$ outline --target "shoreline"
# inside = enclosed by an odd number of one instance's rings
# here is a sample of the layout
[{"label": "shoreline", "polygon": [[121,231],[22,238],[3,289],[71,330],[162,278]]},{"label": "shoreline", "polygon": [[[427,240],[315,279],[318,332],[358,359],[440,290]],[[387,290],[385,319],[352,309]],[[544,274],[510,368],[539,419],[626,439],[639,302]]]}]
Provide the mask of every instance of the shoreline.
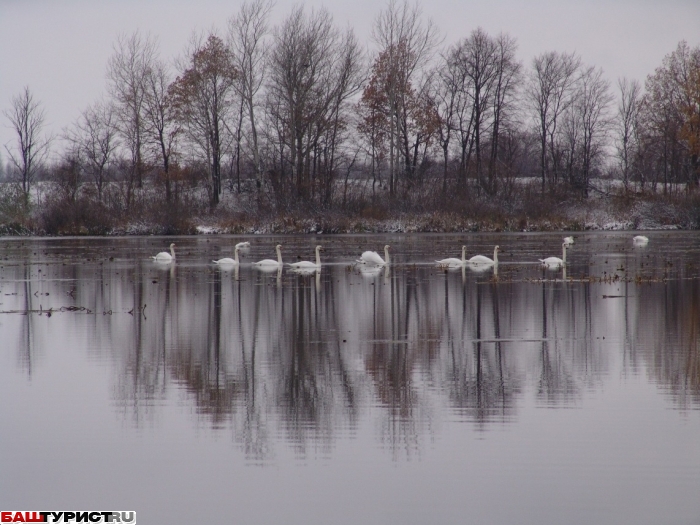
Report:
[{"label": "shoreline", "polygon": [[213,235],[293,235],[311,234],[315,235],[413,233],[523,233],[546,232],[625,231],[692,231],[700,229],[693,224],[673,223],[661,223],[651,220],[638,221],[631,219],[600,217],[606,220],[590,220],[586,221],[557,219],[531,220],[520,218],[511,218],[500,221],[485,220],[457,217],[452,214],[431,214],[427,215],[405,214],[394,218],[376,219],[320,216],[315,218],[301,218],[294,216],[282,216],[265,220],[217,221],[212,218],[190,219],[187,225],[178,228],[141,222],[132,223],[99,232],[83,226],[52,234],[14,224],[0,224],[0,237],[56,237],[89,236],[99,237]]}]

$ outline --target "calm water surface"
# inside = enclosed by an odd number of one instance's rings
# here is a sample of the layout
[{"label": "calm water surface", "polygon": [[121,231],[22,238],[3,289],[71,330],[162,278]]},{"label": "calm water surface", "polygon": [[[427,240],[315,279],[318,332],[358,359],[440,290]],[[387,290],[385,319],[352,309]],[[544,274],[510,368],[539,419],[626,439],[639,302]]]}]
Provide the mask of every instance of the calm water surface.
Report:
[{"label": "calm water surface", "polygon": [[[156,264],[148,257],[166,248],[173,238],[0,239],[0,507],[6,510],[136,510],[139,523],[344,524],[562,524],[698,524],[700,516],[700,233],[658,232],[645,247],[634,247],[631,233],[580,234],[569,251],[566,272],[541,269],[536,259],[561,253],[561,234],[179,237],[176,264]],[[312,258],[315,244],[325,246],[323,270],[318,274],[262,273],[249,263],[273,256],[278,241],[288,262]],[[445,271],[435,267],[434,259],[459,256],[462,243],[469,253],[491,255],[495,244],[501,245],[499,271]],[[393,246],[391,267],[364,273],[353,262],[365,248],[380,251],[385,243]],[[239,271],[218,269],[210,260],[233,255],[233,243],[251,241]]]}]

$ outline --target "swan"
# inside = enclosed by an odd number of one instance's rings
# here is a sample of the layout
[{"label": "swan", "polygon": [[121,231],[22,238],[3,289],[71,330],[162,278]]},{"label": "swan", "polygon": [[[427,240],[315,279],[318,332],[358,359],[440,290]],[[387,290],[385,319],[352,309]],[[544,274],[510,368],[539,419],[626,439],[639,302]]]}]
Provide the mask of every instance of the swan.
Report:
[{"label": "swan", "polygon": [[235,246],[234,251],[234,259],[228,258],[224,258],[217,260],[211,261],[217,264],[224,266],[235,266],[239,265],[239,249],[245,245],[250,245],[246,242],[244,243],[239,243]]},{"label": "swan", "polygon": [[270,259],[266,259],[253,263],[255,266],[271,268],[277,268],[277,267],[281,268],[283,264],[282,261],[281,248],[281,244],[276,245],[277,260]]},{"label": "swan", "polygon": [[461,260],[457,258],[447,258],[440,260],[435,261],[439,266],[444,267],[453,267],[451,268],[459,267],[465,265],[466,261],[466,246],[462,246],[462,256]]},{"label": "swan", "polygon": [[573,245],[574,243],[574,237],[572,236],[566,236],[568,237],[564,237],[563,242],[568,246]]},{"label": "swan", "polygon": [[638,235],[633,238],[634,245],[646,245],[649,241],[648,237],[642,235]]},{"label": "swan", "polygon": [[562,247],[562,258],[554,257],[550,257],[543,259],[539,259],[543,266],[553,269],[559,268],[561,266],[566,265],[566,252],[567,244],[563,242]]},{"label": "swan", "polygon": [[385,259],[382,259],[377,252],[373,251],[367,251],[363,252],[360,258],[357,262],[370,265],[375,265],[382,266],[390,264],[389,245],[385,245],[384,249],[385,255]]},{"label": "swan", "polygon": [[493,260],[487,257],[482,255],[477,255],[472,257],[468,260],[468,264],[481,266],[498,265],[498,260],[497,255],[501,248],[497,245],[494,249]]},{"label": "swan", "polygon": [[323,249],[321,245],[317,245],[315,249],[316,262],[306,261],[302,261],[295,263],[289,265],[294,269],[300,270],[305,269],[321,269],[320,251]]},{"label": "swan", "polygon": [[175,243],[170,243],[170,253],[166,252],[161,252],[156,255],[151,257],[156,262],[165,263],[169,263],[175,260]]}]

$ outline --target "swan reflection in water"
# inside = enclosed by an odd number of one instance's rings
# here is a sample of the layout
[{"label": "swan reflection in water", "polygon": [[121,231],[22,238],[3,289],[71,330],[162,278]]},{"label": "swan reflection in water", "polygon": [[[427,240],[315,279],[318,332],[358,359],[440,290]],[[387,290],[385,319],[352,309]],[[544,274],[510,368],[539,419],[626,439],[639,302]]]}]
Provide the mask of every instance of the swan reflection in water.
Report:
[{"label": "swan reflection in water", "polygon": [[306,277],[315,276],[316,293],[320,292],[321,280],[321,268],[298,267],[294,267],[289,269],[289,273],[302,277]]}]

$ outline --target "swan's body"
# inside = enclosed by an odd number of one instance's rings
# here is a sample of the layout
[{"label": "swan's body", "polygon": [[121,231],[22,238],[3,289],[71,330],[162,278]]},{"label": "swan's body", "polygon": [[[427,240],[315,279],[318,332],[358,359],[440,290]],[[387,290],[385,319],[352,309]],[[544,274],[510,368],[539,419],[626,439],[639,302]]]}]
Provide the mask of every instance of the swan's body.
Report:
[{"label": "swan's body", "polygon": [[281,245],[279,244],[276,246],[277,260],[270,259],[266,259],[253,263],[255,266],[269,268],[281,268],[283,264],[282,260],[281,249]]},{"label": "swan's body", "polygon": [[563,239],[564,245],[565,243],[568,247],[569,246],[574,244],[574,237],[572,236],[568,236]]},{"label": "swan's body", "polygon": [[646,245],[649,241],[648,237],[642,235],[638,235],[633,238],[633,240],[634,244],[639,245]]},{"label": "swan's body", "polygon": [[156,256],[152,256],[155,262],[164,263],[169,263],[175,260],[175,243],[170,243],[170,253],[166,252],[159,252]]},{"label": "swan's body", "polygon": [[470,265],[479,266],[485,266],[496,265],[498,264],[498,260],[497,256],[500,249],[499,246],[495,246],[494,250],[493,259],[487,257],[482,255],[477,255],[472,257],[467,261]]},{"label": "swan's body", "polygon": [[551,269],[555,269],[565,265],[566,263],[566,250],[567,244],[564,242],[562,245],[562,258],[554,257],[550,257],[543,259],[539,259],[543,266]]},{"label": "swan's body", "polygon": [[367,251],[363,252],[358,262],[369,265],[382,266],[390,264],[389,245],[385,245],[384,249],[385,255],[385,259],[382,259],[378,253],[374,251]]},{"label": "swan's body", "polygon": [[309,275],[320,274],[321,268],[314,265],[313,267],[294,267],[290,268],[290,271],[298,275],[309,276]]},{"label": "swan's body", "polygon": [[462,246],[462,255],[461,259],[455,258],[446,258],[441,260],[437,260],[436,263],[441,267],[451,267],[453,268],[463,266],[466,264],[466,246]]},{"label": "swan's body", "polygon": [[316,262],[306,261],[302,261],[295,263],[289,264],[293,269],[300,270],[305,269],[310,270],[321,269],[320,251],[322,250],[322,246],[318,245],[315,249]]},{"label": "swan's body", "polygon": [[235,246],[234,253],[234,259],[230,258],[223,258],[218,260],[214,260],[213,262],[222,266],[235,266],[239,265],[239,249],[244,246],[250,244],[246,242],[244,243],[239,243]]}]

